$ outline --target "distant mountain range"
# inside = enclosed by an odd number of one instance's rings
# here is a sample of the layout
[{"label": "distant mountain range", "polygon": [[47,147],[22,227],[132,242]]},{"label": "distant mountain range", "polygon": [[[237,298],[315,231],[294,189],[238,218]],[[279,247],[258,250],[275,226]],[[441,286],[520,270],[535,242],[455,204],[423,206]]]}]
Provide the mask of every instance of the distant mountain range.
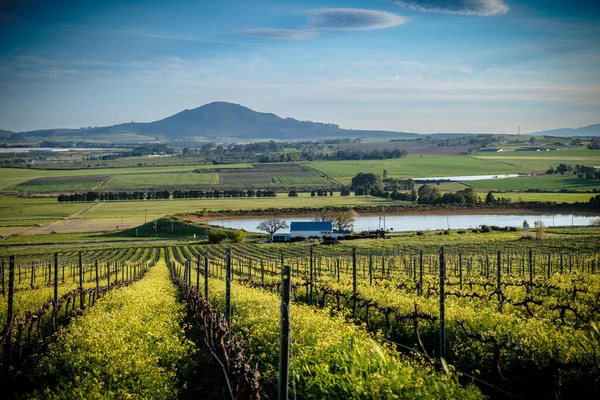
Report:
[{"label": "distant mountain range", "polygon": [[565,128],[559,129],[549,130],[533,133],[530,135],[542,135],[558,137],[574,137],[578,136],[583,137],[596,136],[600,136],[600,124],[595,124],[584,127],[578,128]]},{"label": "distant mountain range", "polygon": [[53,129],[14,133],[5,131],[0,133],[0,141],[4,136],[12,134],[28,138],[39,137],[48,140],[81,140],[101,139],[106,140],[115,137],[127,135],[133,139],[137,137],[158,138],[170,140],[191,139],[200,139],[221,141],[263,139],[292,140],[311,140],[327,138],[374,138],[381,137],[403,139],[418,138],[417,134],[400,132],[355,130],[342,129],[334,124],[297,120],[293,118],[283,118],[271,113],[259,113],[241,105],[224,102],[214,102],[191,110],[185,110],[162,120],[146,123],[133,122],[104,127],[73,129]]},{"label": "distant mountain range", "polygon": [[[0,141],[30,141],[34,140],[73,141],[96,140],[100,141],[129,142],[152,140],[157,137],[164,140],[178,140],[187,139],[225,141],[247,141],[271,139],[284,140],[311,140],[329,138],[361,138],[410,139],[419,138],[418,134],[401,132],[343,129],[334,124],[308,121],[300,121],[293,118],[282,118],[274,114],[257,112],[241,105],[224,102],[213,102],[191,110],[185,110],[169,117],[153,122],[134,122],[102,127],[90,127],[78,129],[50,129],[22,132],[13,132],[0,130]],[[573,136],[600,136],[600,124],[576,129],[560,129],[538,132],[530,134],[568,137]]]}]

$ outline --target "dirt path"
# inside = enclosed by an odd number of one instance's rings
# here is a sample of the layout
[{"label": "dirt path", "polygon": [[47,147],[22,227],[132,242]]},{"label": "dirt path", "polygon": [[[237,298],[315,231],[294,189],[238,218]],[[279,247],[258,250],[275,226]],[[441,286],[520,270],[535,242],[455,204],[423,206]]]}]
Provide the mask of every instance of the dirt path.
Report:
[{"label": "dirt path", "polygon": [[96,205],[98,203],[91,203],[74,213],[62,219],[54,221],[47,225],[40,227],[32,227],[21,232],[21,234],[35,235],[36,234],[46,234],[52,232],[54,228],[72,219],[76,218],[83,213],[84,213]]}]

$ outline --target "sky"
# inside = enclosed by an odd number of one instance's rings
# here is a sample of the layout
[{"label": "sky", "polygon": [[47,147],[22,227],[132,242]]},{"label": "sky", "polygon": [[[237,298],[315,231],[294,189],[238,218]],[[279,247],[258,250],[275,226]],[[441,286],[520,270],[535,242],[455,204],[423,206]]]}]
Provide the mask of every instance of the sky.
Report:
[{"label": "sky", "polygon": [[285,117],[339,124],[343,128],[387,130],[418,133],[461,132],[516,133],[520,126],[523,133],[600,123],[600,1],[596,0],[265,0],[172,1],[0,0],[0,129],[19,131],[47,128],[73,128],[159,120],[183,110],[215,101],[226,101]]}]

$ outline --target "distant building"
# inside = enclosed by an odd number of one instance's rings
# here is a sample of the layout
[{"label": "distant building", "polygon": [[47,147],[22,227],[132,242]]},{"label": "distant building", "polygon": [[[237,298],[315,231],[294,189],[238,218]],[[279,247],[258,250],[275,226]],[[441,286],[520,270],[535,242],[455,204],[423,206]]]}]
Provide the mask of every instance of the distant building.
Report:
[{"label": "distant building", "polygon": [[504,152],[504,149],[500,148],[482,148],[477,151],[479,152]]},{"label": "distant building", "polygon": [[343,237],[349,234],[351,232],[341,231],[334,231],[332,222],[291,222],[290,227],[290,233],[276,233],[272,235],[272,242],[281,242],[288,241],[292,238],[300,237],[304,238],[315,237],[321,238],[326,237],[331,237],[336,238]]}]

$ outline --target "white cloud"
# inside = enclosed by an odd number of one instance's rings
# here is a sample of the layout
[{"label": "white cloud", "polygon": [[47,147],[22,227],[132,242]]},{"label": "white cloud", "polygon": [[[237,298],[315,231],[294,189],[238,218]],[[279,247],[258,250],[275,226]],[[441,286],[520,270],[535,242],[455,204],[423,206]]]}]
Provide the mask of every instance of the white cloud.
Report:
[{"label": "white cloud", "polygon": [[394,3],[413,10],[450,14],[485,16],[501,15],[506,14],[509,10],[508,5],[502,0],[390,0]]},{"label": "white cloud", "polygon": [[316,29],[327,30],[372,30],[389,28],[401,25],[408,21],[405,17],[392,13],[379,11],[351,8],[330,8],[326,9],[318,9],[309,11],[309,26]]},{"label": "white cloud", "polygon": [[241,31],[242,35],[250,37],[255,37],[268,39],[291,40],[307,40],[315,38],[318,34],[316,31],[307,29],[292,29],[270,28],[256,28],[254,29],[249,29]]}]

